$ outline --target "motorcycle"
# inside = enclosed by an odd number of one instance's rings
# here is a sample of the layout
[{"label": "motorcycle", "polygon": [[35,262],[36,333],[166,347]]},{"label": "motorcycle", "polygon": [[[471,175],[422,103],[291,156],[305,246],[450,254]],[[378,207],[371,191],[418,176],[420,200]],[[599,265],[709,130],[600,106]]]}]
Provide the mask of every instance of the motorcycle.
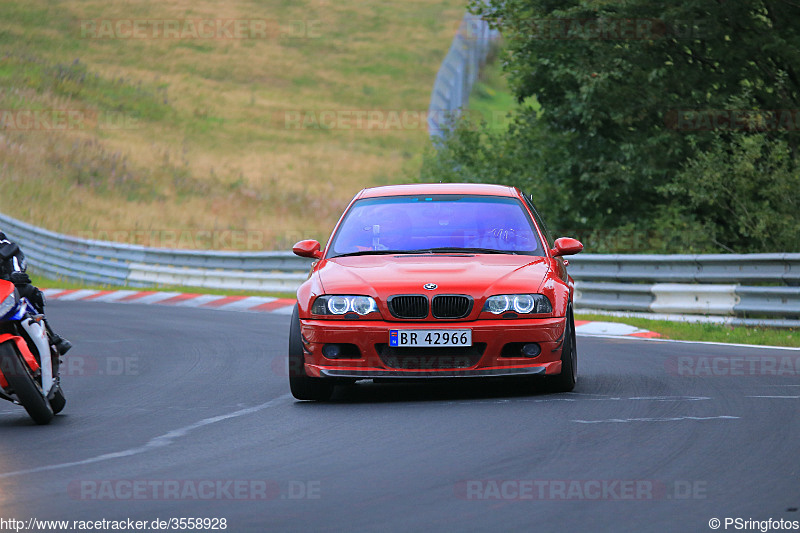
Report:
[{"label": "motorcycle", "polygon": [[[39,424],[48,424],[56,414],[63,410],[66,401],[60,385],[59,371],[60,359],[58,351],[50,342],[43,319],[44,315],[40,314],[26,298],[21,298],[13,283],[0,279],[0,398],[7,400],[24,407],[32,419]],[[0,246],[0,261],[13,257],[17,250],[17,244]]]}]

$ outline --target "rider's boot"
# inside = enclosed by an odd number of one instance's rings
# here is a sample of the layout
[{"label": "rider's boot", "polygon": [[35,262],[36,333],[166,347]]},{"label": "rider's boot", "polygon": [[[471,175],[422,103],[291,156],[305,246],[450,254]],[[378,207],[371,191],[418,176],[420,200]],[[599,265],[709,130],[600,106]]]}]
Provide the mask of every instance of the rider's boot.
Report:
[{"label": "rider's boot", "polygon": [[50,326],[46,318],[43,320],[51,342],[56,348],[60,355],[64,355],[71,349],[72,345],[70,341],[54,332]]}]

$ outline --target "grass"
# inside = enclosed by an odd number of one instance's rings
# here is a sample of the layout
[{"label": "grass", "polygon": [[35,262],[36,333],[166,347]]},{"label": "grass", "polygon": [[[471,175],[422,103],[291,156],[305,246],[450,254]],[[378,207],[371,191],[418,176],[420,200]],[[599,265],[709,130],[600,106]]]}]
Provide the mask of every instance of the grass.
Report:
[{"label": "grass", "polygon": [[[414,180],[428,137],[424,127],[394,128],[353,126],[345,119],[317,128],[289,123],[287,115],[343,117],[352,112],[369,111],[421,114],[427,109],[432,85],[466,5],[463,0],[410,1],[380,0],[367,4],[354,0],[265,1],[233,0],[226,2],[171,0],[116,3],[70,0],[54,4],[49,0],[10,0],[0,3],[0,182],[7,185],[0,200],[0,212],[48,229],[87,237],[93,232],[116,235],[125,242],[125,233],[146,230],[263,231],[265,249],[284,249],[300,238],[326,239],[342,209],[359,188]],[[180,21],[262,20],[269,26],[265,37],[235,39],[149,38],[91,38],[84,25],[137,19]],[[81,128],[19,127],[19,116],[36,111],[52,116],[55,112],[82,112]]]},{"label": "grass", "polygon": [[[490,129],[497,129],[506,130],[515,111],[520,107],[509,86],[508,81],[503,72],[501,63],[495,55],[491,54],[488,63],[481,73],[471,92],[469,103],[469,118],[485,120]],[[534,96],[523,101],[523,106],[532,106],[537,112],[542,108]]]},{"label": "grass", "polygon": [[629,317],[619,317],[576,313],[575,320],[584,320],[623,323],[640,328],[659,333],[665,339],[759,345],[791,347],[800,347],[800,331],[795,328],[776,328],[741,326],[732,326],[704,323],[694,323],[676,322]]}]

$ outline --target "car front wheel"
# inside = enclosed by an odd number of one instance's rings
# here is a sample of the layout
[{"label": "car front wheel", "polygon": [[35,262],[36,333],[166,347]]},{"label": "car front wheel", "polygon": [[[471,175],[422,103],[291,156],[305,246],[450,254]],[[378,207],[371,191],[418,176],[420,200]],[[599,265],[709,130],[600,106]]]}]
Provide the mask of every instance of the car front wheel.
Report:
[{"label": "car front wheel", "polygon": [[290,389],[293,396],[299,400],[326,401],[330,399],[333,393],[334,385],[332,381],[326,379],[309,377],[305,372],[304,363],[304,353],[299,316],[298,305],[296,304],[293,311],[291,322],[289,338],[288,368]]},{"label": "car front wheel", "polygon": [[548,390],[552,392],[569,392],[573,390],[576,384],[577,378],[577,349],[574,320],[572,308],[570,307],[567,313],[563,347],[561,357],[561,374],[545,377],[545,383]]}]

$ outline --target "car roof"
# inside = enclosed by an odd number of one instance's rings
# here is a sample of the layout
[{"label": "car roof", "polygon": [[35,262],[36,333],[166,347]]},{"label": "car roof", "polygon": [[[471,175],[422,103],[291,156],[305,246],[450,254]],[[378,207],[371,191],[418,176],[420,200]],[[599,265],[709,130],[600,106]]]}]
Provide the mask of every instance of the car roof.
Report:
[{"label": "car roof", "polygon": [[416,184],[390,185],[363,189],[356,198],[372,198],[376,197],[431,194],[459,194],[497,196],[518,197],[520,192],[514,187],[490,184],[462,183],[422,183]]}]

